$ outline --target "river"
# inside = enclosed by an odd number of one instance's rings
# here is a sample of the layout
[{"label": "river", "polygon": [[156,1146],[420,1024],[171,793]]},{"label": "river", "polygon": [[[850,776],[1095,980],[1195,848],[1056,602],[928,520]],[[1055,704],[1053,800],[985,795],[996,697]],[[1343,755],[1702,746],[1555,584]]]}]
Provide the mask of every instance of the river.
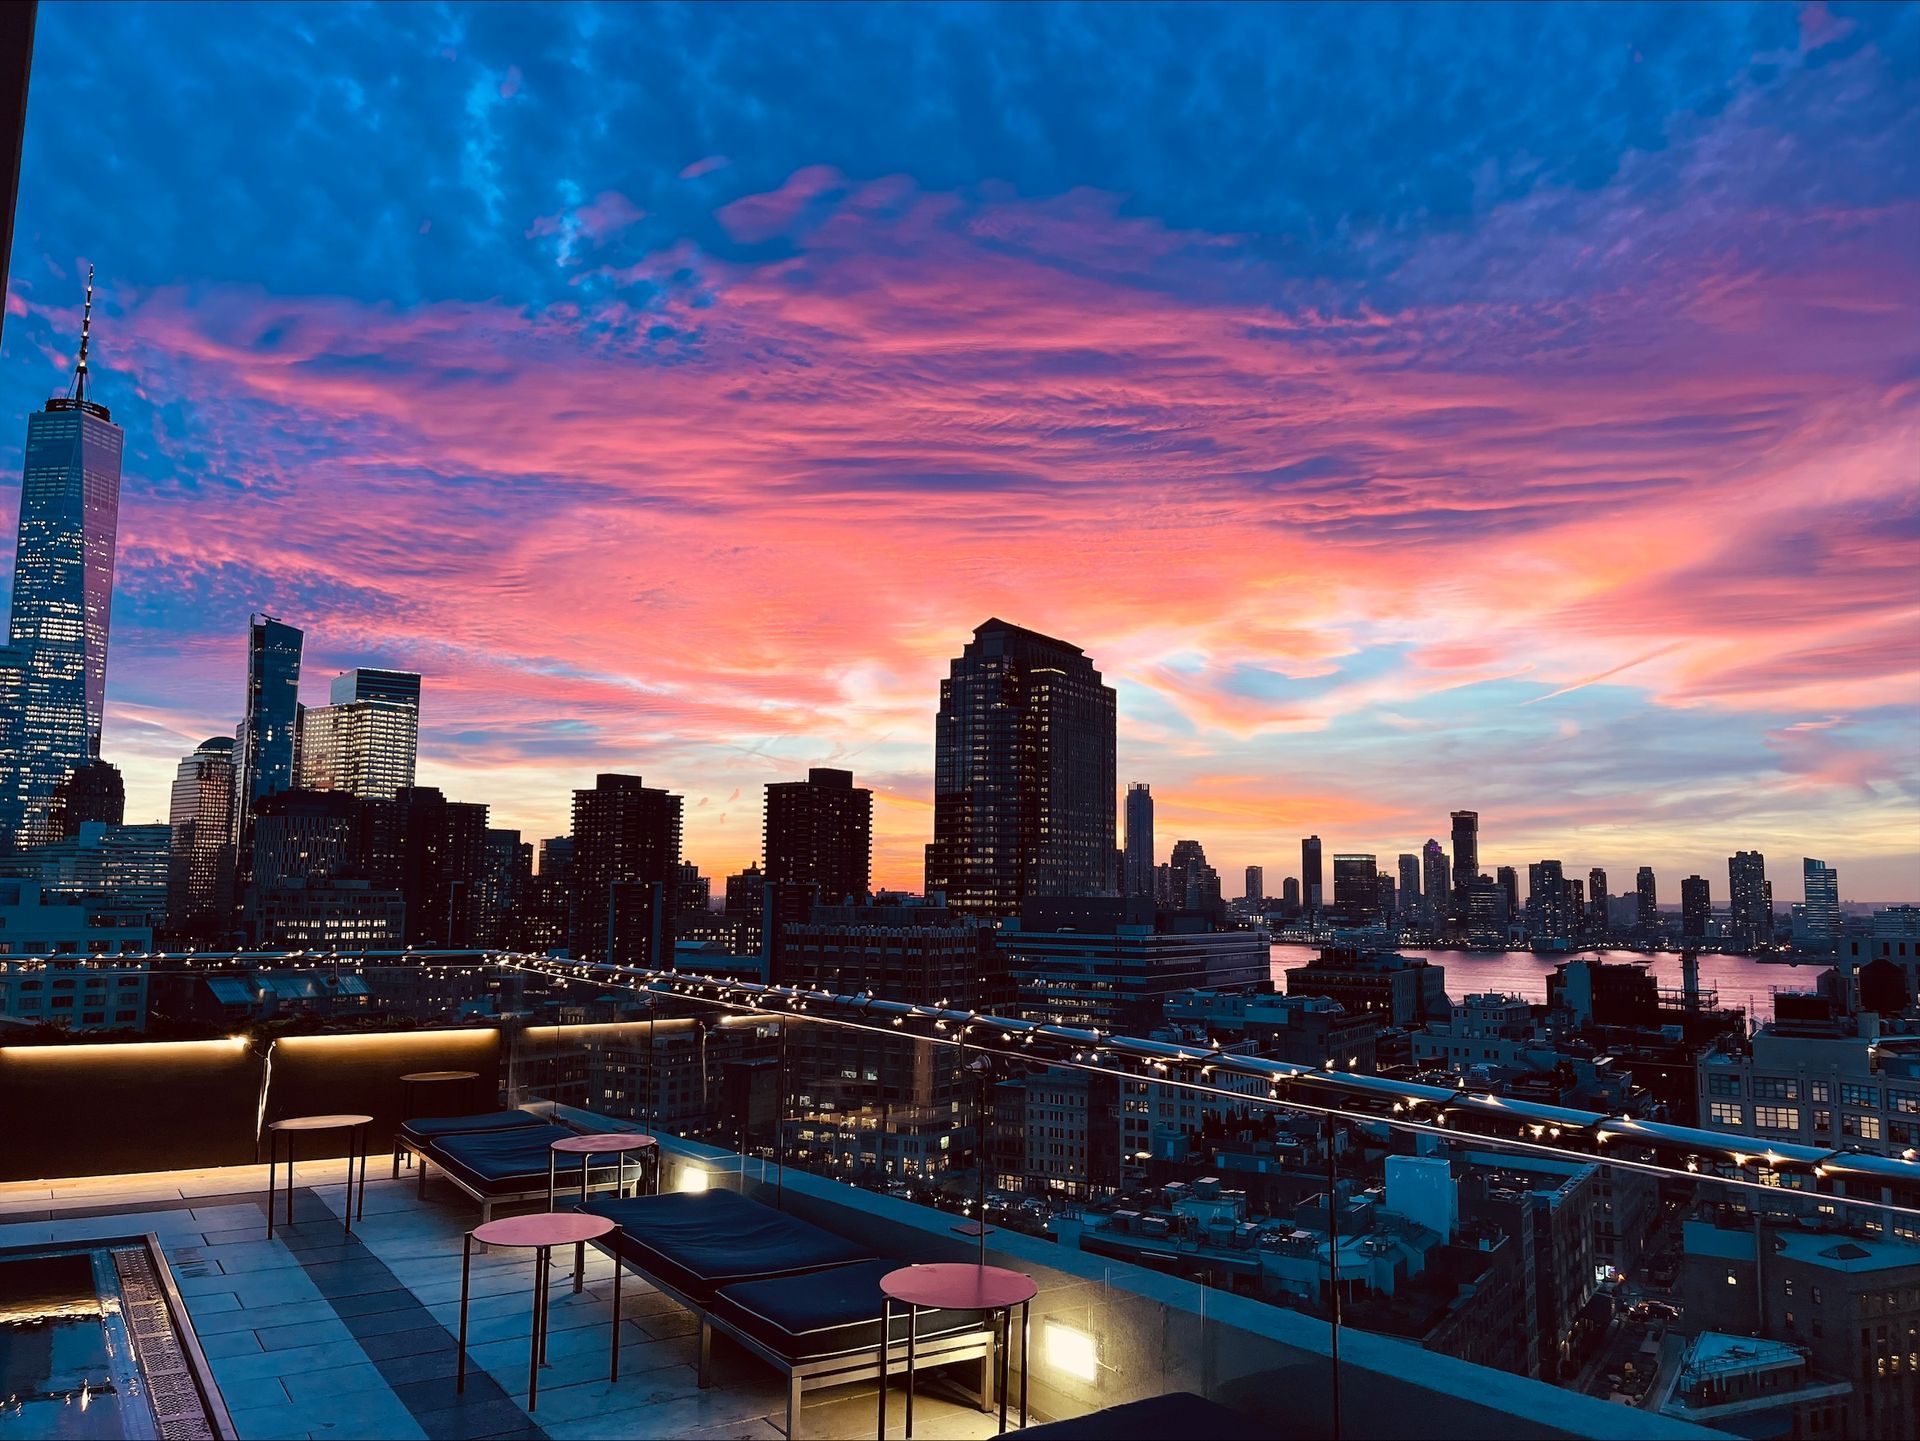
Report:
[{"label": "river", "polygon": [[[1572,959],[1595,958],[1617,963],[1647,962],[1663,988],[1680,989],[1681,957],[1678,952],[1588,951],[1541,955],[1523,952],[1397,949],[1397,954],[1426,959],[1445,968],[1447,993],[1456,1000],[1469,993],[1496,992],[1519,995],[1533,1003],[1545,1003],[1548,977],[1556,965]],[[1717,991],[1721,1006],[1744,1008],[1752,1020],[1770,1020],[1773,1013],[1773,991],[1810,991],[1831,961],[1788,964],[1761,962],[1749,957],[1704,953],[1698,957],[1702,990]],[[1285,989],[1284,968],[1311,958],[1319,948],[1301,944],[1274,944],[1271,964],[1276,985]]]}]

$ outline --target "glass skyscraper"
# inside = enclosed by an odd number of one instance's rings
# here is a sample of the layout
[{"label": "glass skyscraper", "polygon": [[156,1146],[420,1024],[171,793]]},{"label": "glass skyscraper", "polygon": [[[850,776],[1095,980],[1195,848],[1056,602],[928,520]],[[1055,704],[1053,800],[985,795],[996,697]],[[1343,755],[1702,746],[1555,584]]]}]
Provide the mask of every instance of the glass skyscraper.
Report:
[{"label": "glass skyscraper", "polygon": [[48,808],[55,790],[71,772],[98,754],[102,722],[124,433],[87,391],[92,283],[90,271],[80,350],[70,396],[52,398],[28,419],[11,605],[9,654],[0,659],[2,700],[11,701],[9,771],[0,785],[0,825],[9,840],[27,843],[48,839]]},{"label": "glass skyscraper", "polygon": [[1125,803],[1125,820],[1123,893],[1129,896],[1152,896],[1155,890],[1154,806],[1149,784],[1133,783],[1128,787]]},{"label": "glass skyscraper", "polygon": [[207,740],[179,763],[170,798],[170,859],[168,877],[168,927],[174,935],[208,939],[221,935],[232,925],[234,864],[232,813],[236,794],[233,739],[218,735]]},{"label": "glass skyscraper", "polygon": [[239,801],[235,811],[236,840],[259,801],[294,787],[297,775],[296,758],[299,711],[298,692],[303,636],[299,629],[262,614],[250,617],[246,716],[236,734],[236,754]]},{"label": "glass skyscraper", "polygon": [[990,917],[1014,916],[1030,897],[1110,895],[1115,889],[1116,703],[1114,691],[1079,647],[992,618],[978,629],[942,682],[936,727],[934,838],[926,852],[926,885],[960,912]]}]

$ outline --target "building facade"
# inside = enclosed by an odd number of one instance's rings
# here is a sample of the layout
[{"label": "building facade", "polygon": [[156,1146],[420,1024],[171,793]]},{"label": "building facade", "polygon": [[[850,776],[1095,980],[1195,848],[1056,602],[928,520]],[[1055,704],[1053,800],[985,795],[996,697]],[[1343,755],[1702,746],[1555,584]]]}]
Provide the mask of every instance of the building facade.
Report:
[{"label": "building facade", "polygon": [[805,781],[770,783],[766,788],[764,827],[765,878],[776,883],[817,885],[822,899],[833,903],[856,903],[869,895],[871,871],[872,791],[854,786],[851,771],[813,767]]},{"label": "building facade", "polygon": [[926,886],[961,911],[992,918],[1012,917],[1032,897],[1103,895],[1115,891],[1116,694],[1079,647],[993,619],[980,626],[942,684],[936,728],[934,837],[926,851]]}]

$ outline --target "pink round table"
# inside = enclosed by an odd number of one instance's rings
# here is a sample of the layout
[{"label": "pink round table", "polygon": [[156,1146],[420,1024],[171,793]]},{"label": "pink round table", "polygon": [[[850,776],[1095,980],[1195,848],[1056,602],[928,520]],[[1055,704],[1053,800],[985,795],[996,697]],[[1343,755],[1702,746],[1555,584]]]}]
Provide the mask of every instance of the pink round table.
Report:
[{"label": "pink round table", "polygon": [[906,1305],[908,1326],[905,1415],[906,1437],[912,1438],[914,1389],[917,1354],[916,1320],[920,1309],[974,1310],[997,1313],[996,1347],[998,1354],[999,1432],[1006,1432],[1013,1307],[1021,1310],[1021,1428],[1028,1424],[1027,1382],[1030,1304],[1038,1289],[1033,1279],[1019,1272],[978,1263],[938,1263],[908,1266],[884,1275],[880,1283],[885,1300],[879,1354],[879,1438],[885,1441],[887,1418],[887,1377],[895,1301]]},{"label": "pink round table", "polygon": [[[536,1408],[539,1367],[546,1361],[552,1247],[559,1245],[585,1245],[618,1229],[609,1218],[580,1213],[552,1211],[497,1219],[475,1228],[463,1238],[457,1394],[463,1394],[466,1373],[472,1244],[535,1250],[534,1292],[530,1346],[528,1413]],[[610,1382],[618,1380],[622,1266],[616,1263],[613,1280]]]},{"label": "pink round table", "polygon": [[359,1170],[359,1212],[363,1220],[367,1157],[366,1129],[374,1117],[362,1114],[329,1114],[292,1117],[267,1123],[269,1147],[269,1190],[267,1204],[267,1239],[273,1239],[276,1182],[279,1146],[282,1136],[286,1138],[286,1223],[293,1224],[295,1137],[301,1133],[345,1129],[349,1131],[348,1168],[344,1214],[344,1233],[350,1237],[355,1212],[354,1168],[357,1155]]}]

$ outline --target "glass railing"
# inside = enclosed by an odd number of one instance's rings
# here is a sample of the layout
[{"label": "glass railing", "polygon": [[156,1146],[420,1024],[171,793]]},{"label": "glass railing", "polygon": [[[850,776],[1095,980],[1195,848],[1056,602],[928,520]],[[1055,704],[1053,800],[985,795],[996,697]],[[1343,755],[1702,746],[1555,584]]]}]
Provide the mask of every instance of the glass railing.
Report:
[{"label": "glass railing", "polygon": [[[1681,1435],[1689,1424],[1783,1434],[1912,1435],[1920,1358],[1920,1166],[1898,1157],[1829,1151],[1283,1061],[1232,1047],[1114,1035],[947,1007],[536,957],[471,954],[168,960],[152,984],[186,986],[240,971],[328,976],[309,1017],[232,1026],[239,1057],[211,1057],[246,1083],[245,1056],[262,1060],[260,1116],[285,1107],[275,1094],[331,1054],[393,1045],[412,1058],[459,1045],[505,1104],[553,1109],[579,1125],[642,1129],[662,1137],[669,1188],[736,1187],[904,1259],[986,1258],[1041,1277],[1031,1381],[1040,1415],[1073,1415],[1146,1396],[1189,1390],[1299,1434],[1404,1435],[1415,1429],[1481,1434]],[[0,1091],[22,1070],[12,1046],[0,1048]]]}]

